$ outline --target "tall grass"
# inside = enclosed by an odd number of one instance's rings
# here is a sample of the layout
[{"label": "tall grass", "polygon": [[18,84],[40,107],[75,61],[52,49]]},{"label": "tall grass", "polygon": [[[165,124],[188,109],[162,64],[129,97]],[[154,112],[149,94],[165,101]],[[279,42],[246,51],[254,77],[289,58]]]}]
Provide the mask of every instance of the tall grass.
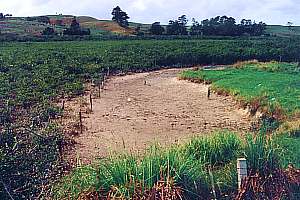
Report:
[{"label": "tall grass", "polygon": [[188,156],[200,161],[205,164],[213,166],[225,164],[229,162],[237,156],[237,154],[241,148],[241,141],[238,135],[228,132],[221,132],[212,136],[202,137],[197,137],[191,140],[184,148],[187,155]]},{"label": "tall grass", "polygon": [[[212,188],[216,189],[218,196],[232,190],[232,185],[236,186],[236,181],[234,173],[228,173],[234,171],[236,158],[241,146],[241,141],[235,133],[228,132],[224,132],[205,137],[195,137],[187,144],[164,149],[158,146],[154,146],[149,149],[142,158],[134,155],[113,155],[106,159],[98,162],[91,168],[76,170],[59,184],[54,191],[55,197],[58,199],[68,198],[75,199],[83,192],[94,188],[102,196],[127,199],[140,198],[154,187],[159,181],[163,181],[174,186],[179,187],[183,197],[187,199],[206,199],[211,197]],[[83,182],[78,182],[77,178],[82,176],[85,177]],[[85,183],[87,183],[91,186],[87,188]],[[213,171],[210,175],[209,168]],[[82,172],[87,172],[87,174],[82,175]],[[226,174],[220,172],[226,171]],[[64,197],[63,192],[66,192]]]},{"label": "tall grass", "polygon": [[260,134],[254,135],[250,135],[250,134],[246,136],[245,154],[250,172],[250,174],[253,174],[258,173],[262,175],[266,175],[266,173],[268,173],[274,170],[279,168],[279,163],[278,150],[275,146],[273,140],[269,137],[263,132],[258,133]]},{"label": "tall grass", "polygon": [[247,159],[250,175],[258,175],[262,177],[269,177],[275,171],[281,167],[282,161],[277,141],[268,136],[262,132],[256,135],[249,135],[243,140],[237,134],[225,131],[208,136],[192,138],[188,143],[167,148],[162,148],[157,145],[152,147],[146,151],[143,157],[132,155],[112,155],[104,160],[100,160],[91,166],[79,167],[57,184],[54,190],[54,198],[59,199],[76,199],[83,194],[90,191],[97,192],[100,198],[141,199],[155,190],[158,183],[162,183],[168,186],[179,189],[180,198],[187,199],[207,199],[216,198],[221,199],[226,198],[231,200],[236,192],[237,184],[236,158],[244,154]]}]

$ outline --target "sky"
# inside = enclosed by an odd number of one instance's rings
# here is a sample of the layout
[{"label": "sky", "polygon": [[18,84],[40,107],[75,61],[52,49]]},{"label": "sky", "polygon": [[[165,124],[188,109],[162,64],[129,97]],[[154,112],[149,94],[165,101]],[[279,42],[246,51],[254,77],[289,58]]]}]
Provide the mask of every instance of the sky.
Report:
[{"label": "sky", "polygon": [[184,14],[190,19],[194,18],[198,21],[220,15],[225,15],[233,17],[239,22],[242,19],[251,19],[257,22],[262,21],[268,24],[286,25],[288,22],[292,22],[296,25],[300,25],[300,0],[179,0],[104,0],[30,0],[0,0],[0,12],[7,13],[22,17],[31,16],[54,14],[58,13],[75,15],[80,16],[91,16],[100,19],[110,19],[112,8],[119,5],[121,9],[127,12],[130,18],[129,21],[145,23],[151,23],[159,21],[166,25],[169,20],[173,20]]}]

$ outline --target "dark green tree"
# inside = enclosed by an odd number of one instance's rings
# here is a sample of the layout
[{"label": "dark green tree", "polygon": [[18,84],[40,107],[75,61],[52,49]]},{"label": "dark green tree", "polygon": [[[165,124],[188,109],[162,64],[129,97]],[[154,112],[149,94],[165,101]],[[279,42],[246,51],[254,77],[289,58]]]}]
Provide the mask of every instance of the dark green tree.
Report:
[{"label": "dark green tree", "polygon": [[0,13],[0,20],[5,18],[5,15],[2,13]]},{"label": "dark green tree", "polygon": [[151,29],[150,27],[149,32],[153,35],[162,35],[165,31],[165,30],[160,24],[160,22],[155,22],[151,25]]},{"label": "dark green tree", "polygon": [[203,32],[201,24],[193,18],[192,21],[193,23],[190,30],[190,34],[193,35],[202,35]]},{"label": "dark green tree", "polygon": [[120,26],[124,27],[128,27],[129,26],[128,19],[130,18],[127,14],[126,12],[122,11],[120,7],[118,6],[114,8],[112,12],[113,17],[112,18],[113,21],[117,22]]},{"label": "dark green tree", "polygon": [[71,23],[70,28],[68,28],[65,30],[64,30],[63,34],[66,35],[90,35],[90,29],[84,29],[80,27],[80,25],[77,21],[75,17],[74,17]]},{"label": "dark green tree", "polygon": [[56,33],[53,28],[49,27],[48,27],[44,29],[42,33],[42,35],[56,35]]},{"label": "dark green tree", "polygon": [[172,21],[174,20],[170,20],[168,25],[167,28],[167,34],[170,35],[187,35],[188,33],[187,28],[186,26],[188,21],[186,17],[186,15],[182,15],[182,16],[177,19],[179,20]]}]

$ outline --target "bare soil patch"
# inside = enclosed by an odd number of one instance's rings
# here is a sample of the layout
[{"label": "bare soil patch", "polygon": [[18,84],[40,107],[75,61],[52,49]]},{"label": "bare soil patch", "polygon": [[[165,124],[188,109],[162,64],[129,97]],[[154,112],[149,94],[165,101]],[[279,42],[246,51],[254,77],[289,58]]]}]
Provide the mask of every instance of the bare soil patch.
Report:
[{"label": "bare soil patch", "polygon": [[[251,119],[246,111],[239,109],[236,102],[230,97],[220,96],[212,94],[210,100],[207,99],[208,85],[192,83],[187,81],[178,80],[177,75],[182,69],[167,69],[153,72],[111,77],[105,84],[105,90],[101,92],[101,99],[95,97],[99,93],[94,90],[93,109],[93,113],[85,113],[83,121],[85,129],[83,133],[73,137],[76,142],[74,150],[68,157],[74,159],[78,157],[85,163],[88,163],[95,159],[107,156],[111,151],[124,152],[141,152],[150,145],[154,143],[159,143],[162,145],[169,145],[173,143],[181,142],[192,136],[202,134],[206,134],[219,129],[227,129],[242,132],[246,131],[250,128]],[[74,101],[67,102],[65,106],[67,108],[65,125],[72,126],[78,122],[78,114],[81,102],[89,102],[89,91],[86,96],[79,98]],[[86,103],[85,108],[89,105]]]}]

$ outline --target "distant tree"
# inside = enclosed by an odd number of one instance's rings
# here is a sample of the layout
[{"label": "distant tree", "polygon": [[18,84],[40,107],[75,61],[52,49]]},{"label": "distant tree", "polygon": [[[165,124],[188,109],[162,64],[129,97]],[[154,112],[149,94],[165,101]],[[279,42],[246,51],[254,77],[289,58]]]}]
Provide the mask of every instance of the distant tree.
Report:
[{"label": "distant tree", "polygon": [[258,24],[254,21],[253,23],[252,20],[248,19],[249,20],[243,19],[240,24],[239,26],[239,30],[241,33],[242,34],[247,34],[251,36],[260,36],[264,34],[266,28],[266,24],[262,22],[259,22]]},{"label": "distant tree", "polygon": [[249,20],[243,19],[240,24],[236,24],[236,20],[232,17],[222,16],[216,16],[218,17],[203,20],[199,26],[199,23],[194,22],[192,27],[191,30],[191,34],[197,34],[197,30],[201,28],[202,28],[202,33],[205,35],[227,36],[238,36],[246,34],[252,36],[258,36],[263,35],[266,28],[266,24],[262,22],[258,23],[252,22],[252,20]]},{"label": "distant tree", "polygon": [[117,22],[120,26],[124,27],[128,27],[129,26],[128,19],[130,18],[127,14],[126,12],[122,11],[120,7],[118,6],[114,8],[112,12],[113,17],[112,18],[113,21]]},{"label": "distant tree", "polygon": [[144,33],[141,29],[141,25],[139,25],[135,28],[135,32],[137,36],[143,36],[144,34]]},{"label": "distant tree", "polygon": [[254,24],[252,26],[252,30],[251,35],[254,36],[260,36],[264,34],[266,28],[266,24],[262,22],[259,22],[258,24],[254,22]]},{"label": "distant tree", "polygon": [[293,22],[287,22],[287,25],[289,30],[291,34],[295,31],[293,28]]},{"label": "distant tree", "polygon": [[6,18],[7,17],[11,17],[12,15],[13,14],[8,14],[0,13],[0,20],[2,20]]},{"label": "distant tree", "polygon": [[50,24],[50,18],[46,16],[39,16],[38,18],[37,16],[37,21],[41,23]]},{"label": "distant tree", "polygon": [[181,26],[186,26],[188,21],[187,17],[185,16],[187,15],[183,15],[178,18],[179,24],[183,25]]},{"label": "distant tree", "polygon": [[150,27],[149,32],[153,35],[162,35],[165,31],[165,30],[160,24],[160,22],[155,22],[151,25],[151,29]]},{"label": "distant tree", "polygon": [[76,17],[74,17],[71,23],[70,27],[65,30],[64,30],[63,34],[66,35],[90,35],[90,29],[85,29],[81,28],[79,23],[77,22]]},{"label": "distant tree", "polygon": [[287,22],[287,26],[291,27],[292,25],[293,27],[293,22]]},{"label": "distant tree", "polygon": [[193,18],[192,21],[193,23],[190,30],[190,34],[193,35],[202,35],[203,32],[201,24]]},{"label": "distant tree", "polygon": [[53,28],[48,27],[44,29],[42,33],[42,35],[56,35],[56,33]]},{"label": "distant tree", "polygon": [[230,36],[234,36],[239,35],[238,31],[238,27],[234,18],[225,16],[217,16],[217,17],[209,19],[203,20],[201,23],[203,30],[203,34],[206,35],[211,35]]},{"label": "distant tree", "polygon": [[174,20],[170,20],[168,25],[167,26],[167,34],[170,35],[187,35],[188,33],[187,28],[186,26],[188,21],[186,17],[186,15],[182,15],[182,16],[177,19],[179,20],[172,21]]}]

